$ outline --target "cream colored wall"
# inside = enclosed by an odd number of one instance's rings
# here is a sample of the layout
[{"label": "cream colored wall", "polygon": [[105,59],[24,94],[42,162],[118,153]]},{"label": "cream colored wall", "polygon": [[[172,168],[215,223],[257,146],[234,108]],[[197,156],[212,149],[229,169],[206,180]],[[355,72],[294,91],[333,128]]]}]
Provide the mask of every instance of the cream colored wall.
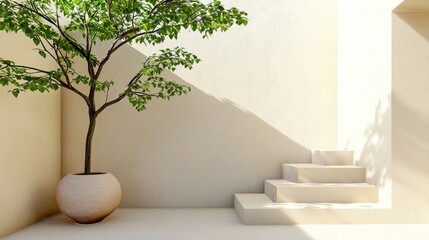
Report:
[{"label": "cream colored wall", "polygon": [[[60,98],[59,93],[45,94],[24,93],[16,100],[3,86],[0,90],[0,237],[24,227],[52,214],[57,213],[57,209],[54,197],[55,186],[60,177]],[[50,65],[39,63],[40,58],[30,50],[34,47],[31,41],[27,41],[22,35],[0,33],[1,44],[0,53],[1,58],[14,60],[21,64],[34,65],[48,69]]]},{"label": "cream colored wall", "polygon": [[[205,207],[232,206],[232,192],[261,192],[263,178],[280,177],[280,162],[308,162],[310,147],[335,147],[335,104],[338,103],[338,146],[358,150],[359,163],[370,168],[370,180],[383,186],[385,207],[392,206],[383,210],[345,210],[331,211],[315,216],[302,211],[290,217],[302,223],[317,217],[321,222],[364,223],[428,223],[427,202],[429,198],[427,169],[428,119],[427,88],[429,37],[428,27],[429,13],[400,13],[392,15],[392,10],[402,1],[338,0],[338,102],[335,97],[335,76],[330,66],[335,64],[335,41],[332,41],[335,5],[324,1],[281,1],[273,3],[272,8],[258,2],[235,1],[236,5],[249,12],[253,20],[247,28],[235,28],[230,32],[203,41],[188,33],[179,44],[203,57],[204,62],[191,72],[179,71],[172,78],[182,78],[194,86],[192,94],[166,102],[156,101],[148,106],[148,112],[137,113],[125,102],[109,110],[100,118],[95,141],[95,169],[113,172],[121,180],[124,190],[123,206]],[[1,183],[0,236],[17,229],[55,211],[52,191],[58,178],[59,131],[57,94],[48,95],[28,94],[14,100],[10,95],[0,94]],[[83,103],[66,92],[63,96],[63,173],[82,171],[83,143],[86,122],[81,120]],[[149,53],[153,48],[126,48],[113,62],[118,66],[104,75],[125,81],[146,57],[140,52]],[[1,34],[1,40],[10,45],[0,49],[1,56],[17,56],[12,50],[27,45],[21,38]],[[308,31],[309,27],[317,33],[309,43]],[[389,187],[391,178],[393,183],[393,195],[389,199]],[[23,61],[33,61],[30,56],[22,56]],[[17,145],[24,146],[29,151],[22,151]]]},{"label": "cream colored wall", "polygon": [[[390,0],[381,1],[363,0],[338,0],[338,146],[357,150],[360,163],[370,168],[369,180],[382,186],[381,195],[386,210],[375,210],[332,211],[329,218],[345,223],[429,223],[427,202],[429,193],[425,186],[429,179],[425,170],[429,168],[426,159],[428,149],[425,145],[427,141],[425,126],[428,113],[427,100],[424,92],[427,87],[427,56],[429,44],[427,38],[428,14],[392,13],[402,1]],[[389,181],[392,185],[392,192],[389,191]]]},{"label": "cream colored wall", "polygon": [[400,4],[395,10],[395,12],[428,12],[429,10],[429,1],[425,0],[406,0]]},{"label": "cream colored wall", "polygon": [[338,95],[338,147],[355,151],[356,164],[366,166],[368,182],[380,186],[380,201],[383,207],[391,207],[391,158],[392,145],[391,126],[391,96],[392,48],[391,44],[392,40],[392,11],[402,0],[385,0],[381,1],[365,0],[338,0],[338,77],[337,81]]},{"label": "cream colored wall", "polygon": [[393,169],[394,189],[397,204],[404,214],[414,217],[414,222],[429,222],[429,208],[428,204],[429,196],[429,189],[427,185],[429,181],[429,163],[428,159],[429,153],[429,41],[429,12],[424,13],[398,13],[393,15],[393,64],[392,99],[393,107],[392,111],[393,157]]},{"label": "cream colored wall", "polygon": [[[337,10],[338,14],[338,77],[337,82],[338,96],[337,100],[338,106],[338,135],[337,139],[339,148],[356,149],[357,164],[368,167],[368,181],[380,185],[382,205],[379,209],[327,210],[301,209],[288,212],[288,218],[297,223],[360,223],[364,224],[383,223],[429,223],[429,208],[427,203],[429,199],[429,189],[427,188],[429,163],[427,159],[429,152],[428,142],[429,114],[428,94],[429,86],[428,78],[429,74],[429,13],[397,13],[393,12],[403,0],[338,0]],[[398,10],[403,11],[403,6],[409,6],[406,1]]]},{"label": "cream colored wall", "polygon": [[[204,61],[191,71],[178,70],[175,74],[167,74],[173,79],[184,81],[193,87],[192,94],[167,101],[155,101],[148,105],[148,110],[138,114],[126,101],[106,111],[99,119],[94,141],[94,170],[110,171],[119,178],[123,188],[123,207],[232,207],[234,192],[263,192],[263,179],[281,178],[281,162],[309,162],[311,148],[332,148],[336,145],[336,2],[332,0],[242,1],[224,1],[248,12],[250,20],[248,27],[234,27],[231,31],[216,35],[207,40],[193,34],[184,33],[178,42],[167,42],[163,47],[179,45],[198,55]],[[83,171],[83,145],[87,122],[84,103],[71,94],[64,92],[62,114],[63,133],[62,140],[63,174]],[[124,49],[108,68],[103,77],[117,79],[124,84],[139,67],[145,57],[156,50],[152,47],[136,46]]]}]

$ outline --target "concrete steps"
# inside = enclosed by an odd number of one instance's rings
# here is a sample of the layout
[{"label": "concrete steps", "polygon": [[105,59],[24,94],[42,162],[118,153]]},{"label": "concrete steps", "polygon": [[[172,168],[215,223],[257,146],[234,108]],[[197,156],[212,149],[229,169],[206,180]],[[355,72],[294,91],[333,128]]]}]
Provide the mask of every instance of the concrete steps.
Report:
[{"label": "concrete steps", "polygon": [[320,214],[320,211],[328,211],[336,209],[370,209],[378,206],[378,187],[366,183],[366,176],[365,169],[357,166],[353,166],[353,151],[333,150],[312,150],[312,164],[282,164],[283,179],[271,180],[265,180],[264,189],[264,194],[235,194],[234,199],[234,205],[237,212],[244,224],[294,224],[293,216],[300,216],[301,213],[310,214]]},{"label": "concrete steps", "polygon": [[[244,224],[255,225],[264,225],[287,224],[295,224],[298,218],[300,223],[313,224],[319,224],[322,222],[307,221],[306,215],[310,214],[318,216],[332,215],[332,211],[360,210],[363,209],[365,210],[372,209],[379,207],[377,203],[349,203],[345,204],[339,203],[275,203],[266,194],[234,194],[234,205],[237,213]],[[324,223],[336,223],[335,218],[331,219],[324,217]]]},{"label": "concrete steps", "polygon": [[353,152],[354,151],[340,150],[312,150],[312,164],[325,165],[337,166],[340,165],[354,165]]},{"label": "concrete steps", "polygon": [[283,179],[287,180],[291,182],[302,183],[362,183],[366,182],[366,175],[365,168],[360,167],[356,166],[329,166],[313,164],[282,164]]},{"label": "concrete steps", "polygon": [[374,186],[364,183],[295,183],[284,180],[265,180],[265,193],[273,202],[284,203],[373,203],[378,201],[378,189]]}]

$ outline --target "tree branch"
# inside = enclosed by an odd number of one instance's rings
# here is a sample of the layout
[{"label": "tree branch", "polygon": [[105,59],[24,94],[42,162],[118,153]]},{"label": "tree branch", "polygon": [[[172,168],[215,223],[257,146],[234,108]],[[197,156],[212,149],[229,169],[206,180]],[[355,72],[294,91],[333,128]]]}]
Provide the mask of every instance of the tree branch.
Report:
[{"label": "tree branch", "polygon": [[82,54],[82,56],[86,58],[88,54],[88,53],[85,52],[82,47],[72,40],[72,39],[61,27],[61,25],[59,21],[59,16],[58,9],[57,5],[55,5],[56,11],[56,24],[53,25],[58,29],[58,30],[60,33],[73,48],[81,54]]},{"label": "tree branch", "polygon": [[160,92],[156,93],[152,93],[138,92],[134,92],[136,91],[132,92],[131,93],[138,96],[148,96],[155,97],[159,97]]},{"label": "tree branch", "polygon": [[126,92],[123,92],[123,93],[119,95],[116,99],[110,100],[112,101],[107,102],[100,107],[95,113],[97,115],[98,115],[108,107],[115,104],[119,102],[126,97]]},{"label": "tree branch", "polygon": [[88,71],[89,75],[91,78],[91,80],[94,79],[95,75],[95,71],[93,66],[92,65],[91,57],[92,43],[92,38],[90,38],[90,33],[89,28],[86,21],[86,15],[83,16],[85,17],[81,20],[84,22],[85,32],[86,49],[87,55],[85,58],[86,58]]},{"label": "tree branch", "polygon": [[42,38],[43,37],[37,36],[42,46],[46,53],[47,52],[56,62],[56,59],[53,54],[49,51],[45,45],[45,43],[43,41],[44,40],[50,45],[53,50],[53,45],[45,38],[44,37],[42,41]]},{"label": "tree branch", "polygon": [[[136,81],[142,77],[141,71],[139,71],[129,82],[127,85],[127,87],[117,98],[103,104],[96,112],[97,115],[101,113],[103,111],[108,107],[112,105],[121,101],[126,95],[129,90],[131,85]],[[150,58],[151,57],[148,57],[143,64],[144,67]],[[107,98],[106,99],[107,101]]]},{"label": "tree branch", "polygon": [[158,12],[155,12],[156,9],[160,7],[160,6],[165,4],[169,2],[171,2],[174,0],[166,0],[164,1],[159,3],[154,5],[154,6],[151,10],[149,14],[149,15],[148,19],[149,18],[156,14]]},{"label": "tree branch", "polygon": [[19,68],[23,68],[36,71],[42,73],[48,74],[52,73],[52,71],[48,71],[33,67],[26,66],[22,65],[11,65],[11,66]]},{"label": "tree branch", "polygon": [[110,87],[108,87],[106,93],[105,99],[105,103],[109,102],[108,101],[109,95]]},{"label": "tree branch", "polygon": [[[150,31],[138,33],[143,29],[137,28],[132,28],[118,35],[114,41],[105,58],[101,61],[98,69],[95,75],[95,79],[98,79],[104,66],[108,61],[113,53],[115,52],[124,45],[143,35],[155,33],[167,27],[181,26],[184,24],[178,24],[174,25],[170,25],[164,26],[157,28],[155,28]],[[155,9],[164,4],[168,3],[172,3],[175,1],[173,0],[164,0],[164,1],[155,5],[154,6],[149,14],[149,18],[155,11]],[[135,35],[126,39],[123,41],[118,45],[117,45],[119,41],[131,33],[135,33]],[[109,17],[111,17],[111,1],[106,0],[106,4],[107,2],[109,6]]]},{"label": "tree branch", "polygon": [[[32,7],[31,9],[23,4],[16,2],[12,3],[19,8],[24,9],[33,13],[37,15],[55,27],[71,46],[77,51],[85,57],[86,55],[85,51],[81,49],[81,47],[74,42],[63,30],[60,26],[59,19],[58,10],[56,15],[56,22],[44,14],[39,12],[33,1],[29,1]],[[55,53],[56,57],[56,61],[64,75],[66,79],[67,83],[63,82],[64,81],[58,80],[61,86],[74,92],[83,98],[89,107],[90,103],[88,97],[84,94],[72,86],[67,71],[61,63],[60,58],[57,51],[60,51],[46,39],[45,39],[50,45],[53,49]],[[57,6],[54,7],[58,9]],[[43,44],[41,45],[45,48]],[[46,52],[50,53],[49,51]]]},{"label": "tree branch", "polygon": [[[151,31],[146,32],[142,32],[138,34],[135,34],[134,36],[127,39],[122,42],[118,45],[116,47],[116,43],[112,44],[112,47],[109,49],[107,54],[105,58],[101,61],[99,66],[95,75],[95,79],[98,79],[104,66],[108,61],[113,53],[115,52],[124,45],[132,41],[136,38],[144,35],[154,33],[162,29],[162,27]],[[114,41],[117,43],[119,39],[118,39]]]},{"label": "tree branch", "polygon": [[60,80],[63,84],[61,86],[65,87],[65,88],[70,90],[82,97],[88,106],[90,106],[90,102],[88,96],[87,96],[83,93],[77,89],[71,84],[71,80],[69,76],[67,71],[61,63],[60,59],[59,54],[58,52],[61,50],[54,48],[54,51],[57,58],[57,61],[56,61],[60,68],[67,82],[68,83],[63,82]]},{"label": "tree branch", "polygon": [[109,18],[113,25],[116,30],[118,31],[117,24],[113,17],[112,10],[112,0],[105,0],[106,3],[108,7],[108,12]]},{"label": "tree branch", "polygon": [[59,23],[59,22],[58,18],[56,22],[48,16],[38,11],[36,6],[34,5],[34,1],[29,1],[31,5],[32,9],[18,2],[13,1],[13,4],[19,8],[24,9],[33,13],[34,13],[55,27],[66,40],[74,49],[84,56],[86,55],[85,51],[77,44],[72,40],[71,39],[69,35],[64,32]]}]

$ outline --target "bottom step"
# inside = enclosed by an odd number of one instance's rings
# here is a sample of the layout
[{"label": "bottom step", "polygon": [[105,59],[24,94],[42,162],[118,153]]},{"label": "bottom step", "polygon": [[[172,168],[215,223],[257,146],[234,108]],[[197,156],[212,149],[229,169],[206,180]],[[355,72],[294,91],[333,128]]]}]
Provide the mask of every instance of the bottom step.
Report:
[{"label": "bottom step", "polygon": [[378,202],[378,191],[377,187],[366,183],[296,183],[281,179],[277,180],[265,180],[265,193],[272,201],[280,203],[358,203],[374,203]]},{"label": "bottom step", "polygon": [[[338,220],[334,218],[330,219],[326,217],[326,213],[334,217],[335,216],[326,211],[335,210],[360,209],[375,209],[379,208],[379,204],[375,203],[348,203],[344,204],[338,203],[330,204],[332,203],[274,203],[264,194],[235,194],[234,199],[234,206],[239,216],[244,224],[255,225],[264,225],[287,224],[296,224],[296,221],[293,216],[302,215],[307,215],[307,220],[312,218],[308,218],[308,214],[313,214],[315,221],[313,222],[310,220],[306,221],[307,224],[326,223],[333,223],[339,224]],[[325,216],[322,223],[322,219],[316,217],[321,215]]]}]

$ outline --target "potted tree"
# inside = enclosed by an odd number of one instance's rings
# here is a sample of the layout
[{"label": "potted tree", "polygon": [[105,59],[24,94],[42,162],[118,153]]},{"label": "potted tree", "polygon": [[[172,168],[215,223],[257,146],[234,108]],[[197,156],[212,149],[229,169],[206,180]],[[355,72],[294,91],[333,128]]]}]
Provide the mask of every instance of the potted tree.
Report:
[{"label": "potted tree", "polygon": [[[20,93],[30,91],[47,92],[61,88],[68,90],[78,95],[86,104],[88,112],[89,122],[85,145],[84,172],[66,175],[58,184],[56,197],[60,210],[66,215],[80,223],[92,223],[101,221],[116,209],[120,202],[121,190],[118,180],[110,173],[91,172],[91,146],[98,116],[111,106],[127,98],[137,111],[143,111],[149,101],[155,98],[166,99],[188,93],[191,89],[189,87],[164,78],[161,73],[165,71],[173,71],[180,66],[190,69],[201,60],[197,56],[179,47],[172,49],[166,49],[149,56],[118,96],[109,97],[108,93],[115,80],[107,81],[100,77],[107,62],[124,45],[133,43],[154,45],[162,43],[166,39],[177,39],[179,32],[184,29],[201,33],[203,37],[207,37],[217,31],[225,31],[235,24],[240,25],[247,25],[246,13],[236,8],[226,8],[217,0],[205,4],[197,0],[129,0],[125,1],[105,0],[26,0],[22,1],[0,0],[0,30],[8,32],[20,32],[33,41],[41,58],[49,58],[56,63],[56,69],[42,69],[32,66],[24,66],[9,60],[0,58],[0,85],[12,87],[10,91],[16,98]],[[102,43],[111,46],[101,59],[94,54],[94,49]],[[76,68],[74,63],[79,60],[86,61],[86,74],[81,74]],[[98,94],[105,94],[106,101],[99,103],[95,100]]]}]

